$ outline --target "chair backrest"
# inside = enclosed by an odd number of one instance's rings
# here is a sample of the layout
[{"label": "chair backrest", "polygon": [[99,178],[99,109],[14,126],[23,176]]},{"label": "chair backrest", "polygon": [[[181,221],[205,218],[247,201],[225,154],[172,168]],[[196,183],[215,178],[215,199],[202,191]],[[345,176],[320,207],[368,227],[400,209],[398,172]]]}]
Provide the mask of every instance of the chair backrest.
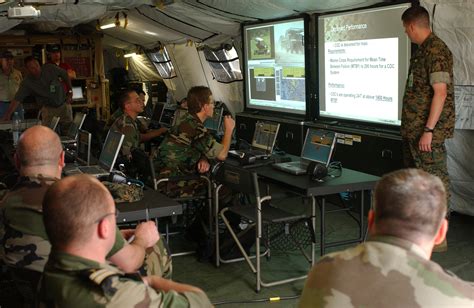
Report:
[{"label": "chair backrest", "polygon": [[255,196],[256,198],[260,198],[260,194],[258,182],[258,178],[256,173],[246,169],[236,166],[232,166],[228,164],[223,164],[217,171],[214,179],[217,183],[222,184],[233,191]]}]

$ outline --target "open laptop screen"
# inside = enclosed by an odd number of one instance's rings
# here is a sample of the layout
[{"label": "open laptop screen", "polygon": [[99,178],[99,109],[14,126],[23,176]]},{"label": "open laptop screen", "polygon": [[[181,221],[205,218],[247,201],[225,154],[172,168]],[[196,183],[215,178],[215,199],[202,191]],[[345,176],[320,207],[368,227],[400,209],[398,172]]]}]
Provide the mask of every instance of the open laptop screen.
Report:
[{"label": "open laptop screen", "polygon": [[308,129],[303,147],[301,158],[313,161],[318,162],[327,166],[329,163],[331,158],[335,143],[335,132],[328,131],[316,129]]},{"label": "open laptop screen", "polygon": [[84,114],[79,112],[77,112],[74,117],[74,118],[69,127],[68,130],[67,136],[73,139],[75,139],[80,128],[81,128],[83,121]]},{"label": "open laptop screen", "polygon": [[77,146],[77,160],[82,163],[88,165],[89,165],[90,161],[90,154],[91,138],[91,134],[88,132],[83,130],[79,130]]},{"label": "open laptop screen", "polygon": [[82,87],[78,86],[73,86],[72,89],[72,99],[73,101],[80,100],[85,100]]},{"label": "open laptop screen", "polygon": [[163,110],[165,106],[165,104],[161,103],[157,103],[155,106],[152,117],[151,116],[151,121],[156,123],[160,122],[160,120],[162,116]]},{"label": "open laptop screen", "polygon": [[172,126],[174,118],[175,113],[175,109],[167,108],[165,107],[163,110],[161,118],[159,123],[165,126]]},{"label": "open laptop screen", "polygon": [[214,110],[213,117],[211,118],[205,119],[207,120],[203,123],[205,127],[209,130],[211,130],[217,132],[219,131],[221,126],[223,113],[223,108],[215,107]]},{"label": "open laptop screen", "polygon": [[265,122],[259,121],[256,123],[254,137],[252,141],[252,147],[253,147],[267,151],[271,151],[275,143],[279,128],[279,123]]},{"label": "open laptop screen", "polygon": [[103,167],[110,171],[112,168],[118,155],[123,139],[124,138],[122,133],[110,130],[105,141],[104,145],[99,158],[99,164]]}]

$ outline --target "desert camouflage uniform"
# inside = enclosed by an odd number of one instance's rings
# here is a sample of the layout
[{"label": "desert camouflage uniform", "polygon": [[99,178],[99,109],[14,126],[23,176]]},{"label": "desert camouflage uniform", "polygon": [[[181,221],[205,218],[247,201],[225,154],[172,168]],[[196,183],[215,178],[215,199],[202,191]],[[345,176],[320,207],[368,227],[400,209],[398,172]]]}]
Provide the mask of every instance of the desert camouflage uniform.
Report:
[{"label": "desert camouflage uniform", "polygon": [[125,274],[114,267],[104,264],[100,264],[94,261],[71,255],[65,253],[53,252],[46,266],[42,282],[40,294],[41,306],[70,307],[186,307],[213,307],[204,293],[187,292],[179,293],[173,291],[156,291],[144,283],[138,274]]},{"label": "desert camouflage uniform", "polygon": [[[440,177],[444,184],[449,197],[449,177],[447,169],[447,158],[445,144],[445,139],[453,137],[455,117],[453,73],[453,57],[448,47],[436,35],[431,34],[421,45],[412,58],[403,101],[401,132],[403,140],[403,154],[405,166],[418,168]],[[432,143],[432,152],[419,152],[418,143],[428,118],[434,91],[432,87],[433,83],[447,83],[447,95],[441,115],[434,129]]]},{"label": "desert camouflage uniform", "polygon": [[138,148],[140,143],[140,132],[137,124],[135,120],[128,115],[124,114],[116,119],[112,126],[111,126],[110,130],[116,131],[124,134],[124,138],[121,150],[121,154],[125,156],[130,157],[131,153],[134,148]]},{"label": "desert camouflage uniform", "polygon": [[343,251],[330,254],[321,259],[311,271],[308,277],[300,300],[299,307],[425,307],[474,307],[474,284],[463,281],[452,274],[445,271],[437,264],[431,261],[423,250],[418,246],[408,241],[393,237],[374,237],[361,245]]},{"label": "desert camouflage uniform", "polygon": [[[215,159],[222,149],[222,145],[216,141],[203,125],[203,123],[194,115],[187,113],[185,118],[177,125],[172,127],[163,141],[160,146],[155,165],[158,174],[160,178],[165,178],[173,176],[178,176],[193,175],[197,174],[197,162],[202,158]],[[166,194],[171,197],[183,197],[196,195],[204,192],[206,185],[205,181],[198,180],[169,182],[159,188]]]},{"label": "desert camouflage uniform", "polygon": [[[18,268],[42,272],[47,261],[51,248],[44,226],[42,218],[42,201],[48,187],[58,179],[43,177],[40,175],[37,177],[21,177],[19,181],[13,189],[5,197],[0,206],[0,217],[3,221],[0,225],[0,251],[3,251],[1,257],[6,264],[14,268]],[[119,230],[117,228],[116,237],[116,242],[109,254],[110,257],[124,247],[125,242]]]}]

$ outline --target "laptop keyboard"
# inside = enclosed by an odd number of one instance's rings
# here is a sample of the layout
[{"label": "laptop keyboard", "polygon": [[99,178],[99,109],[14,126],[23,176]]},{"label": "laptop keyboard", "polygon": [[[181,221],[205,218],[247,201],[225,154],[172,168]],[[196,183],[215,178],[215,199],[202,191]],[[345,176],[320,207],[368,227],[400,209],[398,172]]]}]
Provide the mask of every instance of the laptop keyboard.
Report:
[{"label": "laptop keyboard", "polygon": [[98,174],[103,173],[106,171],[101,168],[94,166],[81,166],[77,167],[84,173],[91,174]]}]

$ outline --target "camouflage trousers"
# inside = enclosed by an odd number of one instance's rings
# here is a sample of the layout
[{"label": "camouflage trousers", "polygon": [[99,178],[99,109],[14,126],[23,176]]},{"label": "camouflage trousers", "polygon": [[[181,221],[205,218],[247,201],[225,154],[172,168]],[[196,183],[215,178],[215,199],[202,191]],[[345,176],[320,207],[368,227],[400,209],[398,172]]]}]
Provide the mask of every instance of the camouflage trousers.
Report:
[{"label": "camouflage trousers", "polygon": [[203,196],[206,195],[207,189],[207,181],[203,179],[197,180],[190,180],[172,181],[164,182],[159,184],[158,189],[160,191],[166,195],[171,198],[182,198]]},{"label": "camouflage trousers", "polygon": [[166,246],[164,239],[160,238],[160,240],[151,248],[147,249],[145,258],[144,263],[144,268],[147,276],[154,275],[168,279],[171,279],[172,273],[172,259]]},{"label": "camouflage trousers", "polygon": [[445,187],[447,195],[447,205],[449,209],[450,189],[450,182],[447,167],[447,154],[445,144],[431,144],[432,152],[423,152],[418,149],[418,140],[403,140],[402,145],[404,166],[408,168],[416,168],[421,169],[431,174],[438,176],[442,181]]}]

